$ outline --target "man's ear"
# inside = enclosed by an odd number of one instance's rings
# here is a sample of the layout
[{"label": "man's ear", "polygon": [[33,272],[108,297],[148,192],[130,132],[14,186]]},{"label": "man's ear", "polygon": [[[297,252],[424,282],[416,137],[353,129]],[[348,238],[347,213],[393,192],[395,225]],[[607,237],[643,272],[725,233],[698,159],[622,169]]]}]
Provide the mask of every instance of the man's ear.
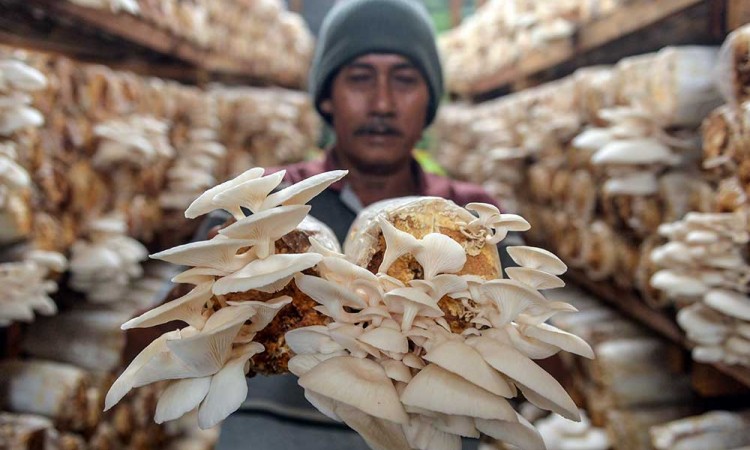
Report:
[{"label": "man's ear", "polygon": [[325,113],[330,115],[332,112],[333,107],[332,105],[332,101],[330,98],[326,98],[320,102],[320,110]]}]

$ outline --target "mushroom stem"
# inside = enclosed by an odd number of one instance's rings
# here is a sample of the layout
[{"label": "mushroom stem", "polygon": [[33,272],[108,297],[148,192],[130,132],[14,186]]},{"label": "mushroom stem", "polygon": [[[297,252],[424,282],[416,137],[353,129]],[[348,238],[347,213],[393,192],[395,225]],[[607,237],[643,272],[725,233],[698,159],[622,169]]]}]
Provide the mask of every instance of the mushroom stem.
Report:
[{"label": "mushroom stem", "polygon": [[417,313],[419,308],[415,306],[408,304],[404,306],[404,310],[403,314],[401,327],[402,331],[406,331],[411,329],[412,325]]}]

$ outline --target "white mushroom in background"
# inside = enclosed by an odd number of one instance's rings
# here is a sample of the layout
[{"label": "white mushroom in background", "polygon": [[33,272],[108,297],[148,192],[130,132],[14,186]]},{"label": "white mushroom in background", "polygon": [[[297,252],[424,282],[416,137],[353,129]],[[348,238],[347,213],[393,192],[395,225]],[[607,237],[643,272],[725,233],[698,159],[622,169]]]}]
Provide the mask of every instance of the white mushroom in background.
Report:
[{"label": "white mushroom in background", "polygon": [[[298,226],[310,209],[303,204],[346,174],[342,171],[327,172],[273,193],[284,173],[266,175],[258,167],[206,191],[185,210],[188,218],[224,208],[236,221],[210,240],[183,245],[151,256],[172,263],[191,267],[173,280],[196,285],[191,292],[125,323],[122,328],[154,326],[173,320],[183,320],[189,326],[160,336],[133,361],[107,394],[106,408],[114,406],[130,389],[161,380],[173,380],[157,406],[157,421],[171,420],[197,407],[200,427],[213,426],[237,408],[247,395],[244,375],[269,348],[259,343],[260,336],[273,326],[275,316],[292,301],[287,290],[292,283],[313,302],[313,310],[321,319],[315,325],[291,329],[284,337],[292,356],[287,369],[297,375],[309,401],[327,416],[346,423],[362,435],[373,449],[459,449],[462,436],[488,435],[529,449],[545,448],[538,432],[514,411],[508,400],[521,394],[538,406],[578,421],[579,410],[559,383],[533,361],[566,350],[592,359],[592,350],[582,339],[543,322],[552,315],[576,310],[568,303],[547,301],[537,290],[558,287],[566,266],[552,253],[533,247],[511,247],[511,256],[522,266],[507,279],[495,279],[501,271],[495,245],[511,232],[530,228],[521,216],[500,213],[494,206],[476,203],[467,206],[477,215],[440,198],[397,199],[362,213],[346,242],[368,254],[346,256],[312,238],[307,253],[277,253],[277,244]],[[453,229],[455,240],[436,226],[414,235],[401,229],[385,211],[403,218],[419,210],[442,215],[439,222]],[[489,264],[475,274],[463,271],[469,259]],[[450,303],[451,317],[440,305]],[[380,260],[370,260],[380,250]],[[412,273],[404,277],[404,266]]]},{"label": "white mushroom in background", "polygon": [[[183,148],[178,149],[179,156],[167,172],[168,183],[165,191],[160,194],[160,204],[167,209],[183,210],[188,207],[193,200],[204,191],[216,184],[219,173],[221,162],[226,159],[227,149],[218,140],[218,133],[210,123],[201,128],[193,128],[188,135],[188,139]],[[202,108],[216,112],[216,99],[208,95]]]},{"label": "white mushroom in background", "polygon": [[108,9],[115,13],[122,11],[135,15],[139,15],[140,9],[137,0],[68,0],[71,2],[78,5],[90,8],[101,9]]},{"label": "white mushroom in background", "polygon": [[27,252],[24,261],[0,263],[0,283],[3,287],[3,294],[0,298],[0,326],[6,326],[15,321],[32,322],[35,313],[45,315],[52,315],[57,313],[57,307],[50,295],[57,291],[58,286],[56,281],[49,279],[49,275],[63,273],[67,266],[67,261],[64,255],[54,252],[33,250]]},{"label": "white mushroom in background", "polygon": [[745,216],[741,213],[708,214],[688,213],[683,220],[662,225],[659,232],[670,241],[651,251],[651,259],[660,269],[651,277],[650,285],[661,290],[681,308],[677,316],[677,322],[685,331],[687,337],[695,346],[691,352],[695,360],[705,362],[721,362],[750,366],[750,340],[746,329],[750,321],[750,301],[748,283],[750,279],[750,266],[743,255],[745,246],[750,239],[747,232]]},{"label": "white mushroom in background", "polygon": [[138,167],[144,167],[159,161],[173,157],[175,152],[169,141],[169,124],[149,116],[134,115],[124,119],[111,120],[94,126],[94,135],[99,138],[99,144],[96,152],[92,159],[93,166],[103,168],[111,168],[125,162]]},{"label": "white mushroom in background", "polygon": [[547,450],[607,450],[611,448],[608,436],[605,430],[593,426],[583,410],[581,413],[581,422],[574,422],[556,414],[552,414],[535,422],[534,424],[543,438],[546,445]]},{"label": "white mushroom in background", "polygon": [[44,89],[47,84],[46,77],[38,70],[18,60],[12,59],[1,59],[0,64],[0,136],[10,136],[17,131],[29,127],[38,127],[44,123],[44,118],[40,112],[31,106],[32,97],[27,94]]},{"label": "white mushroom in background", "polygon": [[70,275],[69,283],[70,287],[85,294],[89,301],[95,303],[113,303],[119,301],[128,289],[132,280],[139,278],[142,274],[141,262],[146,259],[148,252],[141,243],[127,235],[127,225],[121,217],[115,215],[93,219],[88,223],[88,239],[78,239],[71,247]]},{"label": "white mushroom in background", "polygon": [[673,450],[682,449],[686,450],[713,449],[737,449],[750,447],[750,415],[746,412],[711,411],[704,414],[676,420],[651,427],[649,432],[654,450]]}]

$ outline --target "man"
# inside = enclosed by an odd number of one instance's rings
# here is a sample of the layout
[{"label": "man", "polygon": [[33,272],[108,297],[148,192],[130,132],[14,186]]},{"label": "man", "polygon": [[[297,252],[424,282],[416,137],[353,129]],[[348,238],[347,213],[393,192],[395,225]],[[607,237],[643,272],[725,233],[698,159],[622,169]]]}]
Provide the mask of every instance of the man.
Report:
[{"label": "man", "polygon": [[[434,120],[443,90],[443,81],[433,25],[424,7],[415,0],[348,0],[336,4],[323,22],[309,79],[309,89],[317,110],[335,131],[336,141],[322,161],[304,162],[285,167],[285,182],[295,183],[321,172],[337,169],[349,169],[348,175],[309,202],[312,207],[311,214],[331,227],[341,243],[357,213],[365,206],[383,199],[413,195],[437,196],[449,199],[462,206],[470,202],[495,203],[480,187],[425,173],[411,155],[425,128]],[[294,376],[258,377],[249,380],[249,396],[244,406],[223,423],[218,449],[252,448],[261,450],[286,449],[367,450],[367,445],[354,432],[335,426],[321,418],[304,399]],[[464,449],[477,448],[477,441],[464,440]]]},{"label": "man", "polygon": [[295,183],[321,172],[337,169],[349,169],[349,175],[310,202],[313,215],[331,227],[342,243],[350,225],[362,207],[383,199],[413,195],[437,196],[449,199],[462,206],[470,202],[496,203],[478,186],[423,172],[412,155],[412,150],[434,118],[443,92],[443,78],[435,40],[434,28],[425,8],[415,0],[351,0],[338,3],[328,14],[322,26],[309,78],[309,88],[315,107],[335,132],[336,142],[322,161],[304,162],[286,167],[285,181]]}]

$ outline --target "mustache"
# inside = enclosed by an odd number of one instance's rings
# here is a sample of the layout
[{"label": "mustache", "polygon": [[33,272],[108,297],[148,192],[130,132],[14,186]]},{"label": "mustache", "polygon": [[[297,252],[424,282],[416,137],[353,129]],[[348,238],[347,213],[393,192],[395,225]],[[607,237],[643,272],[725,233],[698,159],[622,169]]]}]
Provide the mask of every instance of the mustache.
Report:
[{"label": "mustache", "polygon": [[356,128],[355,135],[359,136],[368,135],[385,135],[400,136],[402,135],[401,131],[397,128],[385,122],[381,121],[374,121],[365,124],[357,129]]}]

